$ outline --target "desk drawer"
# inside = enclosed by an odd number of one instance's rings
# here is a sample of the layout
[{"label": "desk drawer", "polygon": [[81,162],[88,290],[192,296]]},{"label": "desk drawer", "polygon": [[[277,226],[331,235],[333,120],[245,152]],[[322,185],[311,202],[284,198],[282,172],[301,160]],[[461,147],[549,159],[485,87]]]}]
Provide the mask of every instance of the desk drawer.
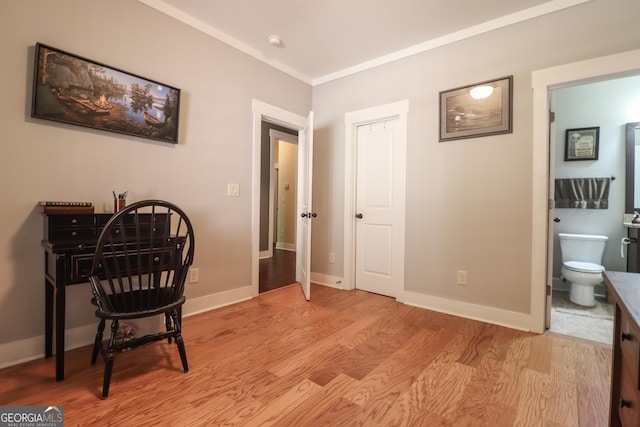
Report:
[{"label": "desk drawer", "polygon": [[[152,271],[169,270],[172,257],[173,248],[170,247],[163,250],[154,250],[154,254],[149,268],[149,250],[142,250],[139,258],[133,251],[128,261],[134,271],[134,274],[144,274]],[[92,266],[93,260],[93,254],[80,254],[71,256],[71,281],[78,282],[84,282],[88,281]],[[126,269],[127,257],[123,251],[115,257],[119,265],[123,270]],[[142,263],[142,268],[138,268],[138,258]],[[105,276],[98,275],[102,278]]]},{"label": "desk drawer", "polygon": [[638,390],[638,385],[640,362],[640,334],[635,324],[630,320],[623,310],[619,310],[620,316],[620,326],[621,332],[618,338],[623,360],[629,372],[623,372],[623,376],[628,374],[632,379],[635,390]]},{"label": "desk drawer", "polygon": [[623,359],[621,374],[620,385],[620,398],[618,402],[613,403],[618,405],[617,409],[622,426],[637,426],[640,418],[640,394],[637,388],[637,377],[631,377],[629,374],[630,368]]},{"label": "desk drawer", "polygon": [[51,228],[60,228],[76,226],[94,226],[94,215],[69,215],[61,214],[59,215],[52,215],[48,216],[48,220]]},{"label": "desk drawer", "polygon": [[88,228],[76,227],[78,228],[73,228],[51,229],[49,235],[49,241],[54,242],[75,241],[80,240],[87,241],[93,241],[96,239],[95,230],[94,228]]},{"label": "desk drawer", "polygon": [[[141,236],[148,236],[153,231],[154,235],[158,240],[164,236],[164,225],[152,228],[150,223],[144,224],[141,223],[136,231],[136,227],[132,225],[126,225],[123,230],[118,228],[112,229],[111,235],[114,242],[119,242],[123,241],[123,237],[128,242],[132,242],[137,240],[136,233],[139,232]],[[98,229],[96,239],[101,235],[103,229]]]},{"label": "desk drawer", "polygon": [[[101,229],[111,219],[112,215],[108,214],[96,215],[96,223]],[[151,213],[143,213],[139,215],[139,224],[151,224]],[[166,223],[166,218],[167,214],[156,214],[154,217],[154,222],[162,224]],[[130,214],[124,218],[124,224],[134,224],[135,220],[135,214]]]},{"label": "desk drawer", "polygon": [[79,255],[72,255],[71,260],[71,281],[76,283],[85,282],[89,281],[89,276],[92,266],[93,254],[83,254]]}]

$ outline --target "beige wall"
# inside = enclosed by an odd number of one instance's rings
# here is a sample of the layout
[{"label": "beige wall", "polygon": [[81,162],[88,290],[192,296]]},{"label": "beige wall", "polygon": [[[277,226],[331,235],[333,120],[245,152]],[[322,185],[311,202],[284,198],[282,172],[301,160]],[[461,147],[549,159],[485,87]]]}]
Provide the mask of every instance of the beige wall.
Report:
[{"label": "beige wall", "polygon": [[[452,44],[377,68],[314,87],[313,106],[315,113],[314,210],[325,220],[314,223],[312,271],[332,277],[343,276],[344,136],[344,113],[402,100],[409,99],[407,161],[405,291],[451,301],[450,307],[464,303],[529,314],[531,289],[532,168],[532,106],[531,71],[617,52],[636,49],[640,46],[640,32],[635,31],[640,5],[636,0],[595,0],[588,3]],[[438,92],[507,75],[514,75],[513,134],[438,143]],[[456,286],[456,270],[468,270],[468,286]],[[328,263],[328,252],[336,252],[336,264]]]},{"label": "beige wall", "polygon": [[[18,343],[17,359],[41,352],[44,303],[42,253],[42,219],[35,208],[38,199],[93,200],[99,212],[109,208],[112,189],[130,189],[129,201],[155,197],[174,201],[189,213],[197,230],[196,267],[200,268],[200,282],[187,288],[189,300],[249,286],[251,266],[252,97],[304,116],[313,107],[315,114],[314,210],[320,215],[314,223],[312,272],[338,277],[343,276],[344,113],[406,99],[410,102],[408,130],[405,289],[409,292],[528,314],[531,291],[532,106],[531,73],[535,70],[640,47],[640,32],[636,31],[640,5],[636,0],[598,0],[440,48],[313,88],[296,80],[138,2],[129,0],[4,1],[0,6],[0,56],[2,60],[0,119],[3,131],[0,145],[2,189],[0,236],[0,318],[6,327],[0,329],[0,344]],[[172,145],[29,118],[34,44],[38,41],[183,89],[179,145]],[[438,142],[438,91],[507,75],[514,75],[514,130],[512,134],[443,143]],[[69,288],[68,328],[95,324],[87,285]],[[454,285],[457,269],[469,271],[469,287]],[[240,198],[226,197],[226,185],[240,183]],[[328,264],[328,252],[336,253],[336,263]],[[176,164],[179,172],[168,172]]]},{"label": "beige wall", "polygon": [[[4,326],[0,331],[0,345],[26,340],[19,358],[28,356],[34,341],[36,354],[43,351],[43,341],[36,339],[44,333],[43,253],[41,246],[43,219],[36,209],[38,200],[89,200],[95,202],[98,213],[112,208],[111,191],[130,189],[128,202],[149,198],[161,198],[174,201],[190,215],[196,231],[196,257],[194,266],[200,269],[200,282],[187,287],[188,300],[251,285],[252,98],[306,116],[311,106],[311,90],[309,86],[136,1],[126,0],[100,1],[92,0],[3,1],[0,8],[0,55],[2,62],[0,121],[2,132],[0,147],[2,194],[0,233],[0,317]],[[182,89],[179,145],[174,145],[29,118],[34,46],[37,41]],[[87,284],[69,288],[67,326],[72,328],[95,323]],[[226,197],[227,183],[239,183],[241,197]]]},{"label": "beige wall", "polygon": [[282,140],[278,140],[278,156],[277,160],[279,173],[278,176],[278,208],[279,212],[277,220],[278,224],[278,235],[274,237],[276,242],[289,249],[295,249],[296,245],[296,232],[297,208],[296,204],[297,186],[297,143],[293,143]]}]

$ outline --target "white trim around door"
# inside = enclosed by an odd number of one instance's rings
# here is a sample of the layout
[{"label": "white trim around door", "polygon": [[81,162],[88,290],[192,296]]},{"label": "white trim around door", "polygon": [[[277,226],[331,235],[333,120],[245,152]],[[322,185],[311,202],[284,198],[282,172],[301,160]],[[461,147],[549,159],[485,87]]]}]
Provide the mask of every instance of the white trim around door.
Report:
[{"label": "white trim around door", "polygon": [[532,227],[531,284],[530,331],[543,334],[545,327],[546,279],[547,273],[547,259],[548,214],[549,196],[548,186],[549,172],[549,123],[548,114],[550,103],[550,89],[571,85],[586,83],[640,74],[640,50],[630,51],[534,71],[532,75],[533,101],[533,142],[532,155],[533,159],[532,190]]},{"label": "white trim around door", "polygon": [[260,206],[261,150],[261,125],[263,121],[283,126],[300,132],[304,130],[308,123],[308,118],[288,111],[278,107],[253,99],[252,105],[253,113],[253,147],[252,170],[252,191],[251,195],[252,199],[251,244],[251,292],[253,297],[259,296],[259,269],[260,247]]},{"label": "white trim around door", "polygon": [[395,118],[399,119],[398,127],[402,136],[396,141],[400,145],[401,161],[399,167],[394,172],[394,176],[401,180],[402,203],[397,207],[402,211],[396,216],[402,219],[397,229],[402,241],[394,255],[401,261],[397,263],[399,269],[397,277],[400,283],[398,285],[400,289],[395,298],[399,301],[403,301],[404,281],[404,249],[405,227],[404,223],[405,211],[406,154],[407,134],[407,117],[409,110],[409,100],[405,100],[397,102],[351,112],[345,114],[345,187],[344,210],[344,282],[342,289],[355,289],[355,225],[354,220],[355,216],[356,166],[355,142],[357,126]]}]

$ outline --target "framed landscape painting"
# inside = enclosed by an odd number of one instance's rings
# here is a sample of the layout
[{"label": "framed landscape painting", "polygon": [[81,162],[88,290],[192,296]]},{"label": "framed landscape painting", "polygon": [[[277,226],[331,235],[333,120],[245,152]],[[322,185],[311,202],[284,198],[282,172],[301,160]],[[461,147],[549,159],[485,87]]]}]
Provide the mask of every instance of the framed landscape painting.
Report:
[{"label": "framed landscape painting", "polygon": [[171,143],[178,143],[178,129],[180,97],[180,90],[162,83],[120,70],[37,42],[36,51],[31,116],[37,118],[119,133]]},{"label": "framed landscape painting", "polygon": [[505,77],[440,92],[440,129],[439,142],[507,133],[512,133],[512,76]]}]

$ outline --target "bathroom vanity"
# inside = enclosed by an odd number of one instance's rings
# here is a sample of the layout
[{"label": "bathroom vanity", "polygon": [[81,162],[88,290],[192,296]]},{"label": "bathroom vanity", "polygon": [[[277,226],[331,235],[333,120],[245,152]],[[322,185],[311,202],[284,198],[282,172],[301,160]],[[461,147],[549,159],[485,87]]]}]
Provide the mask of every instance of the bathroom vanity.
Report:
[{"label": "bathroom vanity", "polygon": [[607,288],[614,298],[615,308],[615,318],[612,361],[612,371],[610,405],[610,426],[636,426],[640,424],[640,378],[639,374],[640,364],[640,274],[623,272],[607,271],[603,275]]}]

